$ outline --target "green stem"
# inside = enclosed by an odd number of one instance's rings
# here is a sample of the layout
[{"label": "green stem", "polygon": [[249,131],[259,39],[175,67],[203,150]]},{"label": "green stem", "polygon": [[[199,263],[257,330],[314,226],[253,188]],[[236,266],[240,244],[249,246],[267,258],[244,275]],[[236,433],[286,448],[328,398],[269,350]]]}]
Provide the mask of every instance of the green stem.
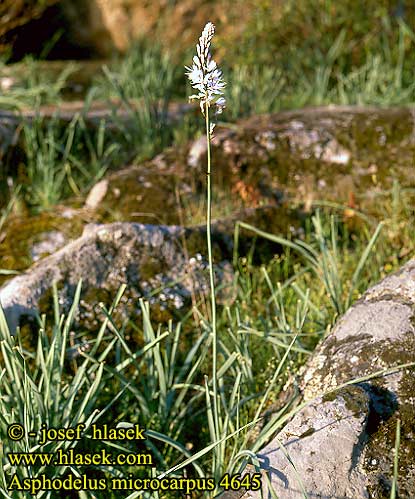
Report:
[{"label": "green stem", "polygon": [[213,371],[212,375],[213,393],[213,411],[215,427],[215,437],[217,441],[219,438],[219,427],[218,404],[218,391],[217,368],[217,341],[216,318],[216,307],[215,288],[213,262],[212,251],[211,222],[212,189],[211,168],[211,146],[210,131],[209,108],[206,102],[205,112],[206,126],[207,150],[207,233],[208,261],[210,281],[211,320],[213,341],[212,340],[213,348]]}]

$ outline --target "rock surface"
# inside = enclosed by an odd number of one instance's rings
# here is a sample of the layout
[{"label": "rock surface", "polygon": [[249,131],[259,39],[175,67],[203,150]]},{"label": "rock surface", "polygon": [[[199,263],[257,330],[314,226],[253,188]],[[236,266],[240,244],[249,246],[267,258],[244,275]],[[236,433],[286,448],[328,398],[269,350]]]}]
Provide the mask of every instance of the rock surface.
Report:
[{"label": "rock surface", "polygon": [[[122,282],[129,285],[126,295],[149,297],[156,288],[168,287],[168,292],[163,299],[150,298],[153,305],[157,300],[161,311],[167,310],[172,303],[177,310],[187,303],[192,293],[204,293],[206,287],[205,274],[207,249],[205,224],[185,227],[177,225],[155,225],[127,222],[102,225],[93,223],[89,209],[72,209],[60,207],[58,213],[43,213],[37,217],[37,226],[30,217],[25,226],[10,224],[10,234],[0,241],[0,254],[4,250],[3,266],[22,270],[29,268],[25,273],[8,281],[0,290],[0,300],[10,319],[10,326],[13,331],[18,324],[21,316],[33,316],[43,296],[49,296],[53,281],[61,282],[61,292],[62,304],[70,305],[72,290],[81,277],[84,284],[84,294],[97,298],[109,305]],[[232,271],[228,263],[233,257],[235,223],[240,220],[262,229],[282,227],[290,217],[298,220],[301,216],[281,206],[264,206],[235,212],[232,216],[213,221],[212,230],[214,260],[217,265],[217,278],[223,284],[231,277]],[[256,241],[256,247],[264,262],[282,249],[275,243]],[[249,252],[255,235],[240,229],[238,249],[241,255]],[[13,252],[17,253],[19,247],[20,256],[13,260],[8,260]],[[294,234],[301,229],[297,224],[291,226]],[[90,321],[84,318],[80,321],[86,326]],[[4,283],[8,276],[2,276]]]},{"label": "rock surface", "polygon": [[[168,0],[151,1],[147,0],[91,0],[87,2],[80,0],[63,0],[61,3],[72,39],[77,41],[80,45],[87,46],[96,53],[107,56],[116,51],[126,51],[135,40],[146,37],[152,39],[159,38],[164,45],[169,48],[173,46],[177,49],[177,40],[180,36],[181,47],[191,46],[208,19],[221,25],[221,32],[233,32],[240,28],[253,8],[242,8],[224,0],[216,0],[212,9],[212,0],[182,0],[178,2],[172,2]],[[237,15],[239,26],[235,26],[235,22],[231,22]]]},{"label": "rock surface", "polygon": [[[206,235],[203,228],[186,229],[176,226],[158,226],[128,223],[118,223],[104,226],[88,225],[82,236],[55,253],[37,263],[25,274],[15,277],[0,289],[0,300],[12,334],[25,317],[34,318],[39,308],[41,313],[50,309],[52,284],[56,282],[59,292],[59,302],[64,312],[69,310],[78,281],[82,278],[83,290],[78,322],[87,330],[95,330],[103,316],[97,302],[102,302],[109,308],[121,284],[128,284],[122,303],[115,316],[124,319],[137,315],[140,309],[138,299],[142,297],[148,299],[159,320],[171,317],[171,313],[189,303],[192,295],[198,296],[207,290],[206,261],[198,251],[186,252],[183,245],[185,241],[193,248],[204,248]],[[224,285],[232,279],[232,269],[224,259],[231,254],[230,243],[223,234],[215,233],[213,253],[219,263],[216,269],[217,281]]]},{"label": "rock surface", "polygon": [[[360,437],[365,430],[369,408],[369,398],[363,389],[356,387],[342,390],[333,400],[318,399],[297,414],[278,435],[279,442],[275,439],[257,454],[262,469],[267,471],[278,498],[291,499],[304,498],[304,489],[308,497],[354,499],[366,496],[364,477],[351,464],[351,456],[359,456],[362,451],[364,444]],[[267,482],[263,479],[263,489],[264,497],[272,497]],[[248,492],[244,498],[260,497],[258,493]]]},{"label": "rock surface", "polygon": [[[398,483],[398,498],[409,499],[415,497],[415,315],[415,260],[411,260],[398,272],[389,276],[368,291],[339,321],[334,329],[320,345],[305,368],[300,386],[304,402],[309,402],[267,446],[258,452],[264,470],[268,470],[271,481],[279,497],[286,499],[303,499],[302,485],[310,498],[389,499],[393,474],[394,449],[397,420],[401,421],[401,442],[399,450]],[[411,365],[384,375],[364,380],[358,384],[336,391],[337,387],[351,380],[355,380],[395,366],[413,363]],[[244,498],[260,498],[260,493],[248,492]],[[271,497],[264,478],[264,497]],[[280,442],[285,450],[281,451]]]},{"label": "rock surface", "polygon": [[407,187],[415,185],[415,111],[411,108],[395,108],[385,109],[350,107],[325,107],[304,109],[254,117],[239,122],[234,129],[217,132],[214,154],[216,167],[223,177],[227,176],[235,182],[239,178],[249,185],[256,196],[278,197],[282,195],[311,206],[320,199],[331,200],[363,209],[376,215],[378,201],[387,190],[391,189],[394,180]]},{"label": "rock surface", "polygon": [[[155,184],[156,196],[143,196],[156,211],[146,210],[137,200],[131,199],[131,206],[126,201],[117,203],[115,198],[112,210],[109,203],[98,207],[95,211],[87,206],[83,208],[74,208],[61,206],[55,207],[54,212],[46,212],[30,216],[10,216],[6,227],[0,231],[0,268],[21,272],[26,270],[41,257],[52,255],[54,251],[63,245],[58,242],[68,243],[81,236],[83,229],[92,223],[110,223],[117,219],[134,223],[137,219],[140,223],[153,222],[163,225],[179,225],[181,221],[175,203],[174,194],[164,200],[157,193],[160,185]],[[219,240],[226,238],[228,244],[219,246],[216,254],[217,262],[229,259],[236,221],[240,220],[263,230],[270,230],[276,233],[286,232],[287,226],[293,235],[301,235],[301,212],[282,205],[269,205],[256,208],[248,208],[236,211],[230,216],[214,221],[214,230]],[[204,224],[186,227],[185,233],[189,236],[186,241],[187,252],[206,254],[206,243],[204,238],[193,236],[204,230]],[[277,252],[281,248],[264,240],[257,240],[256,245],[258,254],[264,262],[273,257],[273,252]],[[241,255],[246,254],[250,249],[255,235],[241,229],[238,249]],[[0,285],[8,279],[8,275],[0,275]],[[136,207],[141,211],[135,212],[129,206]],[[53,234],[54,244],[49,243]],[[154,193],[149,187],[149,194]]]}]

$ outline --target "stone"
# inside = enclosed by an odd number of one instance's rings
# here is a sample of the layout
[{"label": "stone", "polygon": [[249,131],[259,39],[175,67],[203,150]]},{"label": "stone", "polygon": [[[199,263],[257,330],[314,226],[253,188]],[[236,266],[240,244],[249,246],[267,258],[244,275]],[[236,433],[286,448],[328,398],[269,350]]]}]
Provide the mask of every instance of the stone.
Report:
[{"label": "stone", "polygon": [[[206,244],[206,234],[203,228],[186,229],[178,226],[161,226],[127,223],[116,223],[107,225],[90,224],[85,229],[83,235],[52,255],[41,260],[25,273],[10,280],[0,290],[0,302],[3,307],[12,335],[25,317],[35,319],[40,308],[41,313],[51,311],[51,295],[53,282],[58,286],[59,300],[63,312],[68,312],[77,283],[82,279],[82,298],[77,320],[86,330],[95,330],[104,317],[97,303],[101,302],[109,307],[122,284],[128,285],[122,303],[115,316],[124,320],[140,313],[139,298],[149,299],[153,312],[158,306],[158,318],[171,317],[171,312],[189,304],[193,295],[205,294],[208,288],[205,256],[201,254]],[[218,281],[224,284],[231,283],[233,273],[230,265],[224,258],[232,254],[227,238],[217,232],[214,239],[213,252],[217,262],[216,273]],[[187,241],[189,250],[184,252],[183,241]],[[163,291],[154,294],[157,289]]]},{"label": "stone", "polygon": [[42,234],[43,238],[33,244],[31,250],[31,256],[34,263],[41,258],[45,256],[49,255],[53,253],[65,245],[66,241],[63,233],[59,231],[51,231]]},{"label": "stone", "polygon": [[98,208],[101,202],[105,197],[107,193],[108,189],[108,179],[103,179],[93,186],[89,192],[87,197],[85,201],[84,207],[88,209],[94,209]]},{"label": "stone", "polygon": [[[50,235],[59,232],[65,243],[80,237],[87,224],[108,223],[117,220],[147,222],[155,222],[161,225],[180,225],[180,219],[174,193],[163,199],[160,187],[164,181],[162,176],[153,189],[147,188],[150,195],[137,199],[134,195],[134,177],[126,176],[131,181],[112,184],[110,191],[95,210],[66,206],[56,206],[53,212],[44,212],[30,216],[26,214],[10,216],[5,227],[0,233],[0,268],[21,272],[27,270],[38,257],[51,255],[53,246],[38,245],[50,239]],[[213,221],[214,234],[228,241],[226,245],[221,247],[225,252],[218,250],[216,254],[217,262],[231,258],[230,249],[233,245],[233,239],[236,221],[243,221],[260,229],[280,233],[289,227],[293,235],[301,235],[301,221],[302,213],[282,205],[265,205],[257,208],[247,208],[236,211],[229,216]],[[189,237],[187,244],[188,252],[205,253],[205,239],[193,236],[204,230],[205,223],[188,226],[185,230]],[[261,257],[261,262],[265,262],[281,251],[281,247],[260,238],[256,243],[256,253]],[[242,256],[249,253],[255,235],[246,230],[240,230],[239,253]],[[0,275],[0,285],[8,279],[8,275]],[[138,186],[137,196],[144,190]],[[125,194],[126,185],[130,195]],[[166,177],[166,185],[170,181]]]},{"label": "stone", "polygon": [[[398,496],[407,499],[415,497],[415,312],[415,258],[399,270],[368,290],[337,323],[331,333],[322,341],[300,374],[300,389],[303,404],[295,416],[271,442],[258,452],[264,472],[269,469],[271,481],[279,496],[285,499],[304,498],[299,478],[309,497],[338,497],[354,499],[389,499],[393,474],[394,451],[397,420],[401,422],[401,440],[398,457]],[[260,498],[260,493],[246,492],[245,498]],[[358,383],[336,390],[347,383],[361,379]],[[267,495],[268,489],[264,477],[263,488]]]},{"label": "stone", "polygon": [[188,153],[187,159],[187,163],[190,168],[200,168],[205,160],[205,156],[207,152],[207,145],[206,138],[202,136],[191,144],[190,149]]},{"label": "stone", "polygon": [[[239,14],[238,21],[246,21],[248,17],[247,9],[241,9],[224,0],[215,1],[212,9],[212,0],[183,0],[176,2],[165,0],[152,1],[146,0],[91,0],[86,3],[81,0],[63,0],[61,4],[64,18],[66,22],[69,38],[83,46],[89,47],[93,53],[106,57],[111,55],[116,51],[125,52],[132,46],[135,40],[146,38],[159,41],[167,48],[181,50],[194,44],[208,18],[216,24],[219,20],[221,28],[221,33],[229,33],[237,31],[240,26],[236,27],[234,22],[228,22],[232,17]],[[180,44],[175,43],[180,37]]]},{"label": "stone", "polygon": [[[127,292],[136,298],[140,296],[149,297],[154,289],[165,287],[169,288],[159,304],[163,312],[174,302],[176,310],[187,304],[192,293],[206,290],[205,276],[207,247],[205,224],[191,226],[142,224],[128,222],[103,225],[94,222],[94,212],[90,210],[61,207],[57,207],[54,214],[45,212],[29,218],[24,222],[12,217],[0,243],[0,267],[25,272],[11,281],[8,275],[1,276],[0,301],[9,311],[10,326],[13,331],[23,315],[34,317],[41,298],[49,294],[53,281],[62,283],[61,297],[66,306],[70,305],[73,289],[79,279],[83,279],[85,292],[93,301],[95,289],[102,301],[110,302],[122,283],[130,284]],[[300,228],[297,222],[301,215],[282,206],[268,206],[241,210],[212,223],[213,253],[219,278],[227,280],[233,272],[228,262],[232,259],[235,225],[239,219],[262,230],[268,229],[278,232],[287,225],[291,226],[294,235]],[[278,244],[260,240],[255,243],[261,259],[258,263],[267,261],[282,250]],[[240,255],[248,254],[256,235],[241,228],[238,249]],[[114,242],[103,244],[101,234],[108,234],[108,241],[115,232],[119,235]],[[159,251],[157,244],[151,242],[150,234],[156,235],[163,250]],[[96,325],[95,312],[91,313]],[[108,245],[111,256],[106,255]],[[223,293],[223,300],[227,294],[226,288]],[[59,249],[64,243],[69,243],[64,248]],[[178,278],[180,282],[172,285]],[[157,302],[153,296],[150,301]]]},{"label": "stone", "polygon": [[415,124],[413,108],[398,108],[382,109],[352,106],[330,106],[256,116],[240,121],[231,129],[218,127],[213,147],[213,153],[219,181],[235,184],[237,180],[242,179],[263,198],[271,199],[283,196],[285,200],[310,206],[322,199],[346,206],[354,199],[353,207],[375,216],[384,216],[379,210],[378,195],[391,189],[395,180],[401,187],[412,187],[415,182],[415,171],[413,164],[415,153]]},{"label": "stone", "polygon": [[[413,160],[415,156],[414,119],[411,109],[403,108],[381,109],[352,107],[313,108],[253,117],[239,122],[231,128],[218,126],[212,144],[214,189],[232,204],[233,210],[270,204],[296,205],[307,210],[312,209],[321,199],[334,202],[348,210],[348,215],[359,209],[372,216],[385,216],[379,209],[378,195],[392,188],[395,180],[403,187],[412,187],[415,182]],[[186,146],[168,148],[154,160],[138,165],[131,165],[114,174],[110,174],[108,195],[101,206],[113,206],[115,201],[111,188],[118,192],[117,207],[121,212],[126,205],[131,213],[154,213],[166,223],[177,223],[178,212],[176,190],[180,193],[187,205],[200,202],[205,195],[206,145],[203,137],[190,142]],[[165,200],[164,213],[157,206],[162,206],[161,199]]]}]

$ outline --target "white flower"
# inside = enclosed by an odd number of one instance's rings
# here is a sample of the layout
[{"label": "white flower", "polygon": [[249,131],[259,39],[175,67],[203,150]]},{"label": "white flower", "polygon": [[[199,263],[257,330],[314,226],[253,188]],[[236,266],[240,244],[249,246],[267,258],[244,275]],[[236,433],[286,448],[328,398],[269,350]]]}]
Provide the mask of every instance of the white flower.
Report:
[{"label": "white flower", "polygon": [[[215,106],[215,114],[220,114],[226,106],[226,101],[222,94],[225,87],[225,83],[222,78],[222,72],[218,68],[216,63],[211,57],[210,50],[210,46],[215,30],[215,26],[209,22],[206,25],[199,39],[199,42],[196,47],[197,51],[197,55],[193,57],[193,63],[191,67],[186,66],[187,71],[187,75],[193,88],[199,92],[190,96],[189,100],[199,100],[202,113],[204,114],[206,107]],[[210,127],[212,133],[214,125]]]}]

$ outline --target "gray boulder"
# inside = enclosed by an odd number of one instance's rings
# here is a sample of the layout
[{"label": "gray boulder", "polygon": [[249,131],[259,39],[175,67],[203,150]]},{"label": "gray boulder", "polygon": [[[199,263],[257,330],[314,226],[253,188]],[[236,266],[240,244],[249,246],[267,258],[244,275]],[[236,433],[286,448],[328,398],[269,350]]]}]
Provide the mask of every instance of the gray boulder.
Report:
[{"label": "gray boulder", "polygon": [[[203,228],[186,229],[178,226],[158,226],[128,223],[115,223],[107,225],[88,225],[82,236],[50,256],[39,261],[25,273],[10,280],[0,289],[0,302],[4,310],[12,335],[25,317],[34,318],[39,310],[44,313],[51,309],[51,292],[53,283],[57,284],[60,305],[63,312],[69,310],[77,283],[82,279],[82,293],[77,322],[90,331],[95,329],[103,317],[98,302],[110,305],[121,285],[128,284],[119,309],[122,320],[140,313],[139,297],[147,298],[150,302],[156,319],[162,320],[171,317],[171,313],[189,303],[192,295],[197,296],[208,289],[207,283],[206,260],[201,254],[206,244],[206,235]],[[222,285],[232,277],[231,265],[226,262],[226,255],[231,255],[230,242],[216,233],[213,251],[217,258],[216,277]]]},{"label": "gray boulder", "polygon": [[[271,497],[265,476],[267,472],[279,499],[321,498],[352,499],[389,499],[393,474],[393,462],[397,420],[401,421],[401,441],[399,450],[398,483],[398,498],[415,498],[415,261],[411,260],[398,272],[389,276],[368,291],[339,321],[334,329],[322,342],[303,371],[300,387],[304,405],[291,421],[258,455],[264,475],[263,484],[264,497]],[[247,492],[244,498],[260,498],[260,492]],[[360,383],[343,387],[346,382],[363,378]],[[406,365],[394,370],[389,368]]]}]

